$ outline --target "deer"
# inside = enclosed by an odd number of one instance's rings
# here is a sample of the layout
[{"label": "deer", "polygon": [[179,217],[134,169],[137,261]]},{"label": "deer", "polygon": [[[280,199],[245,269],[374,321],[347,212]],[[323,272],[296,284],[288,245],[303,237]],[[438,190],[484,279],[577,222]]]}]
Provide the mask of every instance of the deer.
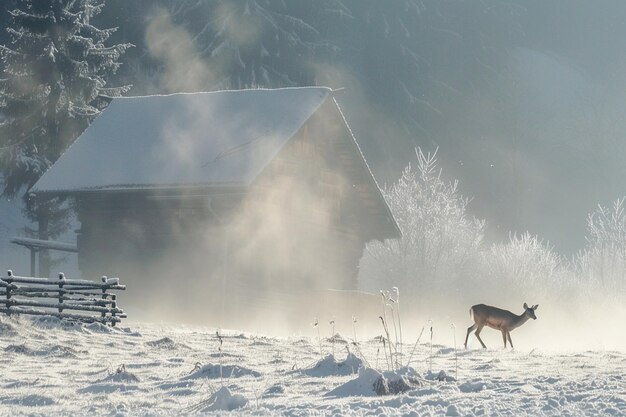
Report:
[{"label": "deer", "polygon": [[484,349],[487,348],[480,337],[480,333],[485,326],[501,331],[505,349],[507,346],[507,339],[512,349],[514,349],[510,334],[511,331],[523,325],[530,319],[536,320],[535,310],[538,308],[538,304],[530,307],[525,302],[523,305],[524,311],[521,315],[517,315],[509,311],[495,307],[482,304],[475,305],[470,308],[470,318],[473,315],[474,324],[468,328],[464,346],[467,350],[467,344],[470,333],[475,330],[475,334]]}]

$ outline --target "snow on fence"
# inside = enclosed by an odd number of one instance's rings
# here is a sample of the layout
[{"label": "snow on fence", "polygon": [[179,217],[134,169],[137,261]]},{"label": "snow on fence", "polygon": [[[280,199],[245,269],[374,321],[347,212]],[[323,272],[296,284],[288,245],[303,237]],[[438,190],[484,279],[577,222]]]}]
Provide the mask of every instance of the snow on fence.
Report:
[{"label": "snow on fence", "polygon": [[60,273],[57,280],[53,279],[15,276],[10,269],[5,276],[0,276],[0,297],[4,296],[6,298],[0,298],[0,313],[12,314],[47,315],[64,319],[85,322],[99,322],[113,326],[127,316],[117,305],[117,296],[109,291],[114,290],[125,290],[127,286],[119,284],[119,278],[112,278],[102,277],[102,282],[74,279],[66,279],[63,273]]}]

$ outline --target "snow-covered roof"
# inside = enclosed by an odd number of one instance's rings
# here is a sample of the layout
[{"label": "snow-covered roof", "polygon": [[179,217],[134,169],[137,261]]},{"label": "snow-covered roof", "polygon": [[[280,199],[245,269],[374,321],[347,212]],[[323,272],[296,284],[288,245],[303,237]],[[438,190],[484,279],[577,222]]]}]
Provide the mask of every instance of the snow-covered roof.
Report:
[{"label": "snow-covered roof", "polygon": [[114,100],[31,189],[36,193],[67,193],[97,190],[113,190],[191,186],[248,186],[328,97],[332,90],[324,87],[302,87],[304,88],[260,89],[120,98]]}]

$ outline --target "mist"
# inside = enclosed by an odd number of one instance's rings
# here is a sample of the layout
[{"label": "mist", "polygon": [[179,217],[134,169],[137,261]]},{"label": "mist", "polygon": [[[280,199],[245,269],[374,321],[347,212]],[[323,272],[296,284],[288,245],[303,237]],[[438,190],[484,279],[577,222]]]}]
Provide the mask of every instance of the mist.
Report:
[{"label": "mist", "polygon": [[[404,235],[398,242],[370,240],[361,258],[357,277],[331,266],[324,260],[344,249],[345,241],[328,237],[333,227],[332,208],[319,198],[300,168],[255,185],[264,192],[262,198],[233,194],[225,204],[206,202],[215,215],[210,224],[197,224],[193,230],[180,218],[164,219],[173,237],[166,251],[125,265],[114,260],[98,275],[119,275],[130,291],[120,297],[131,317],[141,320],[179,321],[284,334],[315,334],[312,324],[317,319],[327,333],[332,320],[340,333],[351,334],[356,316],[356,330],[365,337],[380,335],[381,291],[399,287],[405,333],[410,341],[432,319],[435,342],[451,344],[454,325],[459,346],[471,321],[468,308],[482,302],[520,313],[523,302],[540,305],[537,318],[512,334],[519,349],[624,349],[626,338],[616,330],[625,317],[623,263],[621,239],[595,245],[589,215],[623,197],[626,121],[621,113],[625,98],[626,55],[620,41],[626,34],[623,2],[490,2],[486,5],[424,3],[419,11],[347,1],[322,11],[306,5],[256,4],[247,8],[233,2],[197,5],[184,1],[141,8],[110,0],[99,19],[121,25],[114,41],[131,41],[138,45],[127,57],[116,79],[134,85],[131,95],[213,91],[225,89],[318,85],[346,89],[335,97]],[[219,133],[220,121],[210,108],[189,108],[187,123],[171,124],[163,135],[173,139],[152,158],[162,158],[164,171],[181,169],[198,150],[195,141],[207,128]],[[415,199],[394,197],[392,188],[401,182],[405,167],[418,165],[415,149],[438,156],[429,175],[441,181],[437,193]],[[340,192],[348,192],[353,180],[338,174],[331,179]],[[499,332],[484,331],[484,339],[489,347],[501,345]],[[319,131],[332,132],[338,120],[316,119]],[[142,240],[148,232],[130,222],[123,227]],[[305,228],[303,220],[291,218],[294,212],[307,213]],[[414,258],[405,256],[408,245],[413,245]],[[413,194],[425,190],[418,180]],[[297,280],[285,271],[301,271]],[[320,160],[317,170],[330,170]],[[207,259],[224,259],[207,265]]]},{"label": "mist", "polygon": [[[624,97],[623,81],[625,54],[618,41],[626,31],[623,23],[615,20],[625,12],[620,1],[605,1],[596,5],[558,1],[513,3],[495,1],[480,5],[443,5],[438,2],[425,2],[417,15],[413,9],[353,4],[347,1],[342,12],[323,14],[314,7],[289,5],[285,9],[270,3],[260,10],[221,6],[182,4],[146,9],[136,20],[143,32],[139,43],[144,46],[149,68],[127,67],[120,74],[133,82],[135,94],[265,86],[320,85],[347,89],[338,99],[380,185],[395,182],[416,146],[440,148],[441,164],[449,179],[463,178],[463,194],[473,198],[472,214],[490,221],[488,238],[505,241],[509,232],[540,234],[567,257],[584,248],[584,220],[597,204],[607,204],[622,193],[618,178],[624,173],[620,163],[625,151],[620,138],[626,128],[617,110]],[[301,18],[302,27],[288,28],[295,33],[290,50],[279,21],[281,14]],[[112,0],[108,10],[112,13],[121,6]],[[349,34],[340,28],[352,25],[358,29]],[[220,16],[207,22],[203,15]]]}]

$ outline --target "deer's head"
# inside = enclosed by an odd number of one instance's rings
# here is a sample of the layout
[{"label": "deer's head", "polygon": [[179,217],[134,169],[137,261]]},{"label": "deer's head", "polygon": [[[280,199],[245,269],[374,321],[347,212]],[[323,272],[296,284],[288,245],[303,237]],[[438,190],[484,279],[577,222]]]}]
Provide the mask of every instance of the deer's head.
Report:
[{"label": "deer's head", "polygon": [[535,310],[538,308],[538,304],[531,307],[528,306],[527,303],[524,303],[523,307],[525,310],[524,314],[530,318],[536,320],[537,318],[535,314]]}]

